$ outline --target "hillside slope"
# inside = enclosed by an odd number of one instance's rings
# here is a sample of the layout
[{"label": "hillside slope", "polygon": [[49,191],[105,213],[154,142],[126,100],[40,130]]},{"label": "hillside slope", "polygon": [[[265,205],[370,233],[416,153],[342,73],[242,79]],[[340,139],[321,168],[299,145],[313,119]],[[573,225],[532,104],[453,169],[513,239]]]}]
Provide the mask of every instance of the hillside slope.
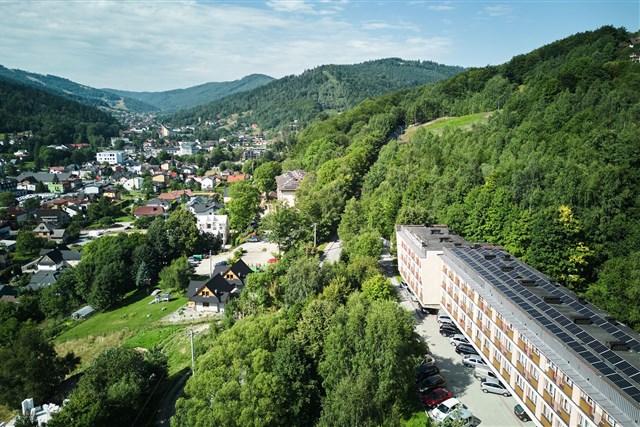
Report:
[{"label": "hillside slope", "polygon": [[205,119],[214,119],[220,115],[226,116],[236,113],[246,113],[247,119],[265,129],[272,129],[288,125],[295,120],[303,124],[323,115],[341,112],[353,107],[368,98],[399,90],[451,77],[463,71],[462,67],[448,66],[426,61],[407,61],[396,58],[391,58],[351,65],[323,65],[296,76],[288,76],[251,91],[223,99],[207,105],[175,114],[168,119],[177,123],[194,123],[199,116]]},{"label": "hillside slope", "polygon": [[106,91],[128,98],[135,99],[144,103],[152,105],[163,112],[170,111],[174,111],[191,108],[209,103],[225,97],[252,90],[268,83],[274,80],[272,77],[260,74],[252,74],[241,79],[229,82],[211,82],[192,87],[159,92],[137,92],[125,91],[114,89],[103,89]]},{"label": "hillside slope", "polygon": [[121,96],[101,89],[97,89],[77,83],[67,79],[51,75],[43,75],[16,69],[8,69],[0,64],[0,80],[23,84],[29,86],[72,100],[77,101],[89,106],[96,107],[109,111],[116,110],[127,110],[137,112],[147,112],[156,110],[157,108],[149,104],[134,99]]},{"label": "hillside slope", "polygon": [[[585,295],[620,319],[640,329],[640,267],[637,254],[640,243],[640,64],[629,61],[631,34],[623,29],[604,27],[595,31],[577,34],[515,58],[503,65],[470,70],[448,80],[368,101],[342,115],[314,124],[301,132],[293,149],[295,156],[286,166],[304,168],[311,172],[301,187],[298,206],[319,228],[319,233],[326,237],[337,230],[347,249],[369,231],[392,238],[395,224],[434,222],[447,224],[469,240],[504,245],[506,249],[558,281]],[[453,127],[439,132],[419,128],[408,143],[388,139],[397,129],[446,116],[453,117],[493,111],[486,123],[476,123],[471,130]]]}]

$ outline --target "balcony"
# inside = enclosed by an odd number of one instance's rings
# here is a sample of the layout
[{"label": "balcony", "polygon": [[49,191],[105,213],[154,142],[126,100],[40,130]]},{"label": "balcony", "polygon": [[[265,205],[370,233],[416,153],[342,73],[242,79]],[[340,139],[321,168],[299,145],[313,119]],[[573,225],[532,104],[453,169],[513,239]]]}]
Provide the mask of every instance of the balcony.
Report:
[{"label": "balcony", "polygon": [[516,393],[520,398],[524,399],[524,390],[521,388],[516,384],[514,388],[514,389]]},{"label": "balcony", "polygon": [[538,380],[533,377],[534,376],[530,376],[528,379],[528,381],[532,388],[537,391],[538,389],[538,384],[539,384]]},{"label": "balcony", "polygon": [[496,319],[496,324],[498,328],[502,329],[503,325],[503,323],[501,319],[499,318]]},{"label": "balcony", "polygon": [[553,399],[552,397],[546,389],[543,392],[543,398],[545,402],[551,406],[553,401]]},{"label": "balcony", "polygon": [[558,412],[558,413],[565,424],[569,425],[570,421],[570,414],[566,412],[562,407]]},{"label": "balcony", "polygon": [[534,351],[532,351],[530,356],[534,363],[539,366],[540,364],[540,355]]},{"label": "balcony", "polygon": [[519,339],[517,344],[520,349],[524,352],[526,352],[526,343],[523,341]]},{"label": "balcony", "polygon": [[507,328],[506,333],[508,337],[509,337],[512,341],[514,336],[513,329]]},{"label": "balcony", "polygon": [[562,389],[564,393],[565,394],[569,397],[571,398],[573,394],[573,388],[570,386],[565,382],[562,386]]},{"label": "balcony", "polygon": [[516,364],[516,368],[519,373],[523,375],[524,375],[525,371],[525,367],[519,362],[521,361],[517,361]]},{"label": "balcony", "polygon": [[488,347],[484,347],[482,351],[484,355],[488,358],[490,355],[490,351]]},{"label": "balcony", "polygon": [[504,382],[508,384],[510,383],[510,375],[507,371],[503,369],[500,374],[501,374],[505,381]]},{"label": "balcony", "polygon": [[459,301],[459,297],[457,293],[453,298],[456,303],[456,305]]},{"label": "balcony", "polygon": [[589,416],[592,417],[593,415],[593,409],[592,405],[587,402],[582,396],[580,400],[579,406],[581,410]]},{"label": "balcony", "polygon": [[498,359],[494,358],[492,363],[493,365],[496,369],[496,370],[500,371],[500,361]]},{"label": "balcony", "polygon": [[481,340],[479,336],[476,336],[475,342],[478,347],[481,347],[482,343],[481,345]]},{"label": "balcony", "polygon": [[600,421],[598,425],[600,426],[598,427],[614,427],[605,419],[607,418],[603,416],[603,417]]},{"label": "balcony", "polygon": [[536,404],[527,396],[526,400],[525,398],[525,403],[527,407],[531,410],[531,412],[535,414],[536,408]]},{"label": "balcony", "polygon": [[541,423],[544,427],[552,427],[552,422],[549,420],[543,415],[540,419]]}]

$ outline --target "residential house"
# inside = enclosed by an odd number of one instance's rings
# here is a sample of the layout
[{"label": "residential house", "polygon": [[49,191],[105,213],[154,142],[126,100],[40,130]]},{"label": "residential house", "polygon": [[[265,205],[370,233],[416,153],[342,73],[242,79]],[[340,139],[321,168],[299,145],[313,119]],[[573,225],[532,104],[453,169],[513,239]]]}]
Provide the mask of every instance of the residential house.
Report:
[{"label": "residential house", "polygon": [[159,199],[173,201],[181,199],[184,195],[185,195],[189,197],[193,197],[193,195],[192,191],[187,189],[188,190],[177,190],[164,193],[161,193],[158,197]]},{"label": "residential house", "polygon": [[60,228],[56,228],[54,224],[42,222],[31,232],[37,236],[54,242],[60,244],[66,243],[69,237],[66,229]]},{"label": "residential house", "polygon": [[58,209],[36,209],[35,214],[35,218],[36,222],[41,223],[51,224],[60,227],[62,227],[70,223],[70,216],[64,210]]},{"label": "residential house", "polygon": [[134,213],[134,217],[137,218],[145,216],[154,216],[152,217],[161,216],[166,216],[164,208],[157,206],[140,206],[135,209]]},{"label": "residential house", "polygon": [[156,174],[152,176],[152,182],[156,185],[160,187],[163,187],[169,184],[170,180],[170,179],[169,175],[162,173],[158,174]]},{"label": "residential house", "polygon": [[161,207],[166,211],[169,211],[172,207],[172,201],[164,199],[156,198],[152,198],[147,201],[146,206]]},{"label": "residential house", "polygon": [[96,155],[96,159],[97,163],[107,163],[111,165],[118,164],[123,164],[124,160],[124,153],[121,151],[106,151],[102,152],[98,152]]},{"label": "residential house", "polygon": [[241,181],[245,181],[247,179],[247,175],[245,174],[231,174],[227,176],[227,183],[231,184],[237,182]]},{"label": "residential house", "polygon": [[238,297],[244,286],[246,277],[253,272],[241,259],[231,266],[216,266],[210,278],[204,281],[191,281],[185,296],[189,298],[188,306],[196,311],[215,312],[220,313],[224,312],[226,304],[232,298]]},{"label": "residential house", "polygon": [[15,196],[21,195],[24,193],[18,189],[18,182],[16,179],[10,178],[0,178],[0,193],[7,192],[12,192]]},{"label": "residential house", "polygon": [[206,200],[198,203],[187,203],[187,209],[196,217],[197,226],[199,230],[219,237],[222,241],[223,245],[227,243],[229,232],[229,223],[227,215],[218,215],[218,211],[224,207],[213,200]]},{"label": "residential house", "polygon": [[292,170],[294,171],[289,171],[282,175],[276,177],[277,191],[277,198],[290,206],[295,206],[295,193],[306,174],[306,171],[302,170]]},{"label": "residential house", "polygon": [[18,225],[22,224],[28,220],[28,215],[27,211],[20,207],[14,206],[10,206],[6,208],[7,218],[5,218],[13,222],[14,222]]},{"label": "residential house", "polygon": [[101,195],[103,192],[103,188],[102,184],[98,183],[93,183],[95,184],[90,184],[85,186],[84,189],[84,194],[86,195],[95,197]]},{"label": "residential house", "polygon": [[129,191],[136,190],[142,190],[143,178],[137,177],[133,177],[120,182],[123,187],[124,188]]},{"label": "residential house", "polygon": [[215,175],[210,175],[212,176],[198,177],[194,177],[194,180],[200,183],[201,187],[201,189],[212,189],[216,186],[217,180]]},{"label": "residential house", "polygon": [[103,196],[112,200],[119,200],[120,198],[120,191],[116,189],[114,185],[109,185],[104,188],[103,192]]}]

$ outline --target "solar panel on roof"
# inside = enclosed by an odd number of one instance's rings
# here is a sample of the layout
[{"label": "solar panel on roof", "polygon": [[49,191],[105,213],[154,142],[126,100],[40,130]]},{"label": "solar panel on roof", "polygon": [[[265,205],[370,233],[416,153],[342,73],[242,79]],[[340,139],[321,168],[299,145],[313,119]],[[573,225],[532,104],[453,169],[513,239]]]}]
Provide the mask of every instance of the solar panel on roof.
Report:
[{"label": "solar panel on roof", "polygon": [[622,384],[626,383],[630,385],[630,383],[620,375],[616,373],[608,375],[608,378],[615,384],[621,387]]}]

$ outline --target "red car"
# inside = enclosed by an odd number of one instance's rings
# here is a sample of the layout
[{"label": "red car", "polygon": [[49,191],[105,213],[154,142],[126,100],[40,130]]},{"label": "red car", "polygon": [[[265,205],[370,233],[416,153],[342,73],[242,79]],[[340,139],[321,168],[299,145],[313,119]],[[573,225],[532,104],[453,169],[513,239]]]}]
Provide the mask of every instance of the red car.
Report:
[{"label": "red car", "polygon": [[442,388],[437,388],[427,392],[427,393],[422,396],[423,404],[428,408],[432,408],[436,406],[446,400],[453,397],[453,393],[452,392]]}]

